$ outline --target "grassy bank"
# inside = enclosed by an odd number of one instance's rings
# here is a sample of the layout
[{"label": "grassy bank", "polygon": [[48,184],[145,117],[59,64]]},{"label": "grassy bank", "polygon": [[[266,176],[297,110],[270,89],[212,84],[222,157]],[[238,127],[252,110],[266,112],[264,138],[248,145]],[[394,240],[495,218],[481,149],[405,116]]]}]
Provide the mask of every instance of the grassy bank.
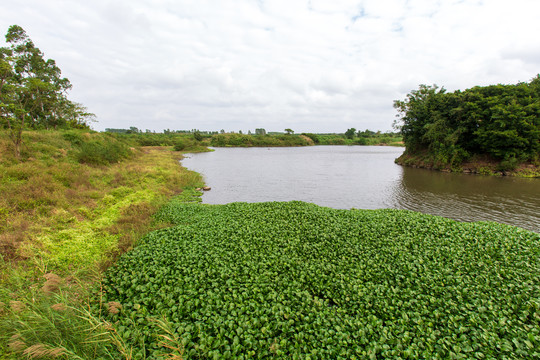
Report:
[{"label": "grassy bank", "polygon": [[[531,359],[539,356],[540,332],[539,235],[515,227],[493,223],[462,223],[439,217],[398,210],[335,210],[301,202],[215,205],[186,204],[174,200],[161,210],[158,217],[177,226],[148,234],[135,249],[124,256],[107,272],[103,289],[104,302],[117,304],[118,312],[101,311],[108,321],[116,323],[119,335],[135,349],[134,358],[160,359],[165,342],[178,358],[225,358],[237,359],[260,358],[337,359],[396,358],[407,359],[514,358]],[[161,336],[166,328],[168,336]]]},{"label": "grassy bank", "polygon": [[[138,147],[133,142],[110,135],[80,131],[55,132],[45,131],[24,133],[24,146],[21,160],[15,159],[11,143],[6,133],[0,133],[0,285],[0,312],[2,316],[0,358],[9,358],[9,348],[20,354],[26,351],[29,359],[39,343],[37,338],[30,342],[28,335],[24,346],[14,337],[19,329],[13,324],[31,325],[32,321],[46,322],[57,316],[68,316],[61,321],[71,321],[80,325],[79,317],[88,297],[84,289],[100,278],[100,271],[116,260],[119,255],[132,248],[140,236],[151,230],[165,225],[153,220],[152,214],[172,196],[190,188],[201,186],[202,180],[199,174],[186,170],[178,164],[182,154],[167,147]],[[47,306],[62,302],[75,316],[53,311]],[[61,288],[63,295],[49,290]],[[53,327],[44,333],[57,331]]]},{"label": "grassy bank", "polygon": [[473,156],[465,161],[451,163],[445,159],[442,160],[433,154],[427,151],[412,153],[405,151],[400,157],[396,159],[396,163],[400,165],[441,171],[484,175],[507,176],[525,177],[536,178],[540,177],[540,163],[536,162],[528,162],[520,163],[516,161],[511,162],[507,161],[498,161],[487,156]]}]

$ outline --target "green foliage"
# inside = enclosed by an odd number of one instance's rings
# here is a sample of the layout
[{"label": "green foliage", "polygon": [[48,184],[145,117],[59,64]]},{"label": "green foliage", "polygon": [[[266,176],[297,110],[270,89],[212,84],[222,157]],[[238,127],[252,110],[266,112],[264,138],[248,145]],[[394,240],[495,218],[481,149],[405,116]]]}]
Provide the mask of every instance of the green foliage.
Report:
[{"label": "green foliage", "polygon": [[6,41],[10,46],[0,48],[0,128],[8,129],[14,148],[16,156],[20,158],[20,150],[22,142],[22,132],[27,129],[88,128],[87,122],[94,118],[94,114],[89,113],[85,107],[67,99],[66,93],[71,87],[69,80],[61,77],[61,72],[53,59],[45,60],[40,49],[36,47],[21,27],[16,25],[10,26],[6,35]]},{"label": "green foliage", "polygon": [[351,128],[349,129],[345,132],[345,134],[346,138],[351,139],[353,139],[355,136],[356,130],[355,128]]},{"label": "green foliage", "polygon": [[377,132],[377,133],[367,130],[363,132],[359,131],[355,134],[359,137],[348,138],[345,134],[317,134],[319,140],[318,144],[323,145],[366,145],[370,146],[377,145],[383,145],[402,146],[402,137],[398,134],[390,132],[385,133]]},{"label": "green foliage", "polygon": [[228,146],[239,147],[275,147],[298,146],[305,146],[312,145],[307,139],[299,135],[256,135],[234,134],[218,134],[212,136],[210,144],[216,147],[224,147]]},{"label": "green foliage", "polygon": [[514,157],[510,157],[500,162],[496,169],[499,171],[511,171],[516,169],[519,164],[519,160]]},{"label": "green foliage", "polygon": [[193,134],[193,138],[197,141],[199,142],[203,140],[203,136],[202,135],[199,131],[195,131]]},{"label": "green foliage", "polygon": [[76,146],[81,146],[84,141],[83,133],[76,131],[70,130],[72,131],[66,131],[62,133],[62,137],[73,145]]},{"label": "green foliage", "polygon": [[131,156],[132,152],[127,144],[111,137],[107,137],[97,140],[92,140],[84,142],[80,145],[80,149],[76,157],[79,162],[82,163],[97,165],[105,165],[118,162]]},{"label": "green foliage", "polygon": [[303,135],[311,139],[315,144],[319,144],[320,141],[318,135],[313,133],[304,133],[300,134]]},{"label": "green foliage", "polygon": [[115,301],[122,304],[122,313],[105,315],[116,324],[119,335],[130,344],[146,344],[134,352],[134,358],[159,358],[160,340],[156,335],[167,325],[169,339],[174,341],[184,358],[301,358],[324,359],[351,358],[517,358],[530,359],[540,356],[540,285],[538,281],[540,265],[539,235],[519,228],[493,223],[460,223],[448,219],[399,210],[335,210],[301,202],[248,204],[238,203],[217,206],[171,202],[157,217],[178,226],[149,233],[132,252],[126,254],[105,274],[103,302]]},{"label": "green foliage", "polygon": [[395,101],[394,106],[400,114],[401,129],[407,150],[413,153],[427,149],[444,165],[460,162],[475,154],[488,155],[500,161],[516,157],[520,162],[537,160],[540,152],[540,74],[530,82],[513,85],[497,85],[482,87],[475,87],[471,89],[449,93],[435,86],[420,85],[419,89],[412,91],[404,101]]},{"label": "green foliage", "polygon": [[174,144],[173,149],[176,151],[181,151],[185,150],[188,144],[187,145],[187,141],[180,139]]}]

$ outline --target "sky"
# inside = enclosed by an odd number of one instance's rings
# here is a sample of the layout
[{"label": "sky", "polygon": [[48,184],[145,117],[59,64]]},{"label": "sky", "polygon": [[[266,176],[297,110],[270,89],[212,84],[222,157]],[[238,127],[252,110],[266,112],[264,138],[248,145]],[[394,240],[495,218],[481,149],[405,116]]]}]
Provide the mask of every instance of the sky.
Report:
[{"label": "sky", "polygon": [[[540,0],[173,0],[24,0],[0,0],[0,31],[4,36],[10,25],[18,24],[49,59],[53,59],[74,86],[67,97],[86,106],[98,119],[91,125],[94,130],[135,127],[155,131],[171,130],[244,131],[264,128],[268,131],[281,131],[289,127],[296,132],[343,132],[349,128],[389,131],[397,114],[393,101],[402,99],[421,84],[435,84],[451,91],[492,84],[511,84],[530,80],[540,72]],[[6,46],[2,35],[0,46]]]}]

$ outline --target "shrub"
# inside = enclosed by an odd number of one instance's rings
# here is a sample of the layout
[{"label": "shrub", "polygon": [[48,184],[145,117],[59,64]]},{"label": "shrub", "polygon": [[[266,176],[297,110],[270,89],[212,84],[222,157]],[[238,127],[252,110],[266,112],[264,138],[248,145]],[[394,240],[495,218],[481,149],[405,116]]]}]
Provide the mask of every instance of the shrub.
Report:
[{"label": "shrub", "polygon": [[203,140],[203,137],[199,131],[195,131],[193,134],[193,138],[197,141],[199,142]]},{"label": "shrub", "polygon": [[497,171],[501,171],[502,172],[515,170],[519,164],[519,160],[514,157],[510,157],[500,162],[497,166]]},{"label": "shrub", "polygon": [[329,142],[330,145],[345,145],[346,143],[345,139],[344,139],[340,137],[336,137],[329,140]]},{"label": "shrub", "polygon": [[96,165],[105,165],[118,162],[130,156],[131,152],[129,148],[125,143],[112,139],[103,139],[101,140],[92,140],[84,143],[80,146],[80,150],[76,157],[79,162]]},{"label": "shrub", "polygon": [[80,146],[84,141],[83,137],[80,131],[76,131],[70,130],[71,131],[66,131],[62,133],[63,138],[68,141],[73,145],[78,146]]},{"label": "shrub", "polygon": [[177,140],[173,147],[175,151],[182,151],[187,148],[185,147],[187,146],[186,141],[185,141],[181,139]]},{"label": "shrub", "polygon": [[361,137],[356,140],[355,141],[356,144],[361,145],[368,145],[368,141],[366,137]]},{"label": "shrub", "polygon": [[308,137],[316,144],[318,144],[320,141],[319,137],[315,134],[311,133],[303,133],[301,134]]}]

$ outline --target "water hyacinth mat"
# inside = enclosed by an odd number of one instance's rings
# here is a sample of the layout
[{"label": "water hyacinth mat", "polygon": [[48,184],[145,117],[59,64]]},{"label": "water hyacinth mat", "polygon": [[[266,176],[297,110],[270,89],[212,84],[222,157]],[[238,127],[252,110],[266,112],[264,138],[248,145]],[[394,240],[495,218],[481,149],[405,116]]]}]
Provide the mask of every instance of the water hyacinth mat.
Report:
[{"label": "water hyacinth mat", "polygon": [[[184,204],[172,201],[157,216],[177,226],[149,233],[135,249],[124,255],[105,275],[103,301],[121,303],[121,311],[104,314],[134,351],[134,358],[163,359],[172,347],[182,359],[226,359],[279,358],[304,359],[381,359],[540,358],[540,235],[516,227],[494,223],[465,223],[403,210],[336,210],[301,202],[235,203],[223,205]],[[164,337],[176,344],[167,348]]]}]

